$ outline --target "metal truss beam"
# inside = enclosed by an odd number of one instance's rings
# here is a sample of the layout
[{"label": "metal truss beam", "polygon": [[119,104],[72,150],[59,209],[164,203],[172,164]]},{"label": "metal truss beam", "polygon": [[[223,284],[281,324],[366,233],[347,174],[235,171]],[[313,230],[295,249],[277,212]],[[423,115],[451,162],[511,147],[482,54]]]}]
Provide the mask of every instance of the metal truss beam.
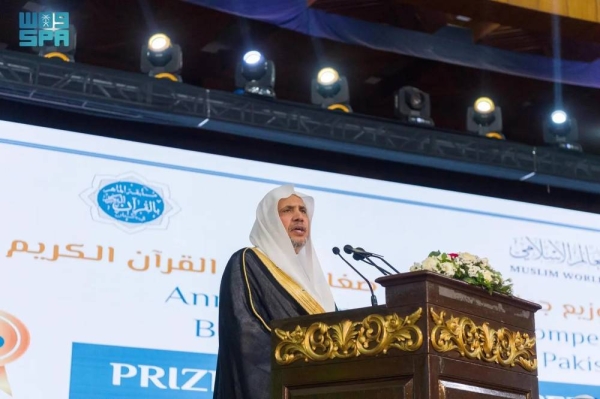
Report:
[{"label": "metal truss beam", "polygon": [[47,59],[26,54],[0,51],[0,97],[41,105],[121,119],[206,129],[231,134],[397,162],[512,180],[518,180],[588,192],[600,193],[600,157],[586,154],[571,153],[548,147],[535,147],[442,130],[401,124],[394,121],[328,111],[306,105],[209,90],[188,85],[155,79],[142,75]]}]

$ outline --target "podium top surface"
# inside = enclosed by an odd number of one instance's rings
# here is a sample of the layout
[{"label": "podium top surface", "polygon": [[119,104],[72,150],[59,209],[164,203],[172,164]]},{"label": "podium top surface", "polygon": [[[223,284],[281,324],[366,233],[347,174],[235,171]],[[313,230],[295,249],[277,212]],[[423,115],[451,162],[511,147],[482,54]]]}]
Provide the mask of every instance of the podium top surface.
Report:
[{"label": "podium top surface", "polygon": [[381,277],[375,280],[379,284],[386,288],[386,293],[388,306],[393,305],[390,301],[390,294],[416,284],[428,284],[452,288],[473,297],[477,297],[487,301],[492,300],[496,302],[504,303],[534,313],[542,308],[539,304],[516,297],[494,292],[492,294],[480,287],[474,286],[462,281],[444,276],[430,271],[416,271]]}]

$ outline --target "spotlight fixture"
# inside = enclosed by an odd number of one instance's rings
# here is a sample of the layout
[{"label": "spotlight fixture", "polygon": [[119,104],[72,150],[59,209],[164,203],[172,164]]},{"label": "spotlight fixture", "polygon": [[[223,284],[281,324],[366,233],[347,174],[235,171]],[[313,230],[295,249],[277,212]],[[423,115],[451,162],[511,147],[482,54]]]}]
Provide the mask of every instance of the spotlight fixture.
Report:
[{"label": "spotlight fixture", "polygon": [[171,40],[166,34],[158,33],[151,36],[146,44],[142,46],[141,55],[141,64],[140,68],[142,73],[146,73],[150,76],[160,79],[168,79],[177,82],[181,82],[182,80],[180,75],[182,67],[182,51],[180,46],[171,42]]},{"label": "spotlight fixture", "polygon": [[148,44],[148,49],[155,54],[161,54],[171,47],[171,41],[169,37],[162,33],[158,33],[150,37]]},{"label": "spotlight fixture", "polygon": [[323,68],[318,72],[317,77],[317,82],[320,86],[325,88],[329,87],[333,87],[340,79],[339,73],[335,69],[331,68]]},{"label": "spotlight fixture", "polygon": [[505,140],[505,137],[502,133],[502,117],[501,108],[496,106],[490,98],[486,97],[480,97],[475,102],[473,106],[468,108],[467,113],[467,131],[475,133],[488,138]]},{"label": "spotlight fixture", "polygon": [[394,96],[395,113],[403,122],[421,125],[434,126],[434,123],[430,116],[431,113],[430,98],[428,94],[414,87],[406,86],[398,90]]},{"label": "spotlight fixture", "polygon": [[73,62],[76,60],[74,59],[76,48],[76,40],[77,34],[76,29],[74,25],[69,25],[68,34],[69,39],[68,41],[68,45],[58,45],[60,46],[52,45],[44,46],[32,47],[32,50],[42,57],[50,59],[56,59],[61,60],[67,62]]},{"label": "spotlight fixture", "polygon": [[319,71],[316,78],[311,81],[311,103],[330,110],[351,113],[352,109],[350,105],[350,100],[348,84],[346,77],[342,76],[333,68],[327,67]]},{"label": "spotlight fixture", "polygon": [[259,51],[253,50],[244,54],[242,61],[237,64],[235,79],[235,84],[237,88],[245,93],[274,98],[276,95],[274,90],[275,80],[275,67],[273,62],[266,59]]},{"label": "spotlight fixture", "polygon": [[572,151],[582,152],[582,148],[578,142],[578,129],[577,120],[569,117],[567,113],[564,110],[558,109],[551,113],[551,115],[543,122],[543,134],[545,143],[557,146],[559,148]]},{"label": "spotlight fixture", "polygon": [[561,125],[567,122],[568,118],[566,112],[562,110],[556,110],[551,113],[551,120],[553,124],[557,125]]}]

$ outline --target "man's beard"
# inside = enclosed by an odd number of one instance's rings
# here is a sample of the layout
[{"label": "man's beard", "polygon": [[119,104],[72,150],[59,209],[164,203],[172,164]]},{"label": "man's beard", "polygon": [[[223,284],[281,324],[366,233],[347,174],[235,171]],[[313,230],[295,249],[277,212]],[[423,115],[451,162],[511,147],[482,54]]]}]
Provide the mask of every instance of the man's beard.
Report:
[{"label": "man's beard", "polygon": [[300,240],[296,240],[292,238],[290,238],[291,242],[293,246],[294,250],[299,250],[301,249],[306,245],[308,238],[305,238]]}]

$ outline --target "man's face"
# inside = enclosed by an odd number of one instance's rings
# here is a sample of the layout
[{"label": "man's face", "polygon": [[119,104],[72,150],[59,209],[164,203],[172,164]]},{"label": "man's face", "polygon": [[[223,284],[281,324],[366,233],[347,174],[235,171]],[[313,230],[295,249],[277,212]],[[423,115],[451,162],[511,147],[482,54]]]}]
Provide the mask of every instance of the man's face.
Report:
[{"label": "man's face", "polygon": [[281,220],[292,242],[292,243],[297,254],[308,241],[310,230],[310,222],[308,216],[307,209],[302,199],[295,195],[290,196],[290,197],[279,200],[278,207],[278,212]]}]

